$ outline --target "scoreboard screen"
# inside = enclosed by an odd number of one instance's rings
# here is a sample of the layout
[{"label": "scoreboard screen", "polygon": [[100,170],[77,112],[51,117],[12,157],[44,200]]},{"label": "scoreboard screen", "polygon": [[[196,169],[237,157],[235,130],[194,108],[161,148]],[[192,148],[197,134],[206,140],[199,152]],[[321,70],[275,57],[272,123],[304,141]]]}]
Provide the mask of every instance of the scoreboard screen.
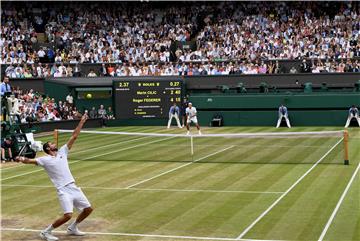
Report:
[{"label": "scoreboard screen", "polygon": [[125,80],[116,80],[114,83],[114,96],[116,111],[115,115],[117,119],[125,119],[158,118],[168,118],[168,111],[175,101],[180,108],[182,96],[182,80],[133,80],[129,81]]}]

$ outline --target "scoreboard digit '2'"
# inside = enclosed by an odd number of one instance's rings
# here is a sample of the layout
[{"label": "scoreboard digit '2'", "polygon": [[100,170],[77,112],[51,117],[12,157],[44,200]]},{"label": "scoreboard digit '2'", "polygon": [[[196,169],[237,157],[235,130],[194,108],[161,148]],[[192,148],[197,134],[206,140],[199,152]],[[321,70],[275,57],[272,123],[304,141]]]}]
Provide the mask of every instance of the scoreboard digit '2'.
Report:
[{"label": "scoreboard digit '2'", "polygon": [[114,80],[114,97],[116,110],[116,119],[130,119],[153,118],[168,118],[168,111],[175,101],[180,107],[182,98],[182,80]]}]

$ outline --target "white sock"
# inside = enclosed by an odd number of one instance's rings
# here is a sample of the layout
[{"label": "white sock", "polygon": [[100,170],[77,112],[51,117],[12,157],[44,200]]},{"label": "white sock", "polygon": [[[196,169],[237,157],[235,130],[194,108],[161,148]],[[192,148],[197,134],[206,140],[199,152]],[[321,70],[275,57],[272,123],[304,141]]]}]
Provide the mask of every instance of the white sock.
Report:
[{"label": "white sock", "polygon": [[71,228],[72,229],[77,227],[77,223],[76,220],[72,222],[69,226],[69,228]]},{"label": "white sock", "polygon": [[55,228],[51,225],[53,224],[49,225],[44,231],[46,232],[50,232]]}]

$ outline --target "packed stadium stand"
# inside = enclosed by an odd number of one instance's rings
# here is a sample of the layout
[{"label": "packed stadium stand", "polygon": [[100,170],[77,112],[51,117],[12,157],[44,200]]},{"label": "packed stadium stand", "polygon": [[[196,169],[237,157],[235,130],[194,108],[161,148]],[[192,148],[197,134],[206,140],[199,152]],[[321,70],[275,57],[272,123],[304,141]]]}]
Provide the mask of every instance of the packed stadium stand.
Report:
[{"label": "packed stadium stand", "polygon": [[[2,75],[10,78],[10,83],[20,101],[21,123],[31,119],[40,121],[78,119],[85,110],[100,108],[104,119],[113,119],[113,109],[117,107],[111,97],[113,84],[108,78],[145,77],[167,77],[178,76],[184,83],[184,93],[192,98],[202,94],[289,93],[316,91],[356,92],[359,88],[360,58],[360,2],[309,2],[102,2],[69,2],[65,4],[58,2],[4,2],[2,8],[0,48],[1,52]],[[97,97],[93,89],[78,92],[77,88],[94,87],[107,88],[110,94],[94,98],[86,98],[88,92]],[[74,107],[65,100],[70,92],[73,96]],[[29,99],[29,90],[40,93]],[[213,115],[215,110],[210,106],[202,108],[213,110],[209,115]],[[331,106],[325,108],[340,108],[340,106]],[[37,111],[40,102],[43,106]]]},{"label": "packed stadium stand", "polygon": [[[50,4],[35,2],[28,2],[24,4],[3,3],[3,8],[0,47],[1,45],[1,63],[9,66],[5,69],[7,75],[18,78],[37,77],[58,77],[84,75],[94,76],[105,75],[115,76],[180,75],[211,75],[285,73],[310,72],[359,72],[360,64],[358,60],[360,56],[359,29],[360,16],[358,2],[293,2],[289,3],[279,2],[212,2],[140,3],[116,3],[108,2],[87,4],[84,12],[84,3]],[[106,63],[104,70],[99,65],[83,74],[78,63]],[[298,60],[290,67],[277,60]],[[310,66],[304,66],[303,59]]]}]

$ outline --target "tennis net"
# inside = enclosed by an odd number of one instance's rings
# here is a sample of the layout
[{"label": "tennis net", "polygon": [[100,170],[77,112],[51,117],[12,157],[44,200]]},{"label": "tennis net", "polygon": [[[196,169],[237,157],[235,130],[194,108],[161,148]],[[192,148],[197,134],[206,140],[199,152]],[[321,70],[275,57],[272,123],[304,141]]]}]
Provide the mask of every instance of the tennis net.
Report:
[{"label": "tennis net", "polygon": [[[99,131],[82,130],[70,158],[91,161],[113,161],[154,162],[186,162],[209,163],[278,164],[311,164],[317,161],[330,150],[328,156],[320,163],[342,164],[344,160],[348,160],[347,153],[347,131],[292,132],[245,133],[232,133],[193,135],[177,134],[149,133]],[[55,130],[56,141],[61,146],[67,141],[73,130]]]}]

